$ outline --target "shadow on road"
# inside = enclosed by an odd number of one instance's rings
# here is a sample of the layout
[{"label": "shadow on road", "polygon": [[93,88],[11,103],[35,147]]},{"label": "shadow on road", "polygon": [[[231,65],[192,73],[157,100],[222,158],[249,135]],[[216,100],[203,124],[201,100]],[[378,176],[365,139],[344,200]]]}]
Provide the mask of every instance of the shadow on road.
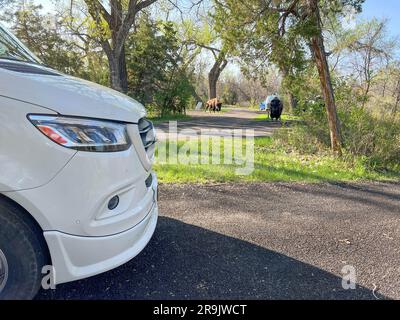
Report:
[{"label": "shadow on road", "polygon": [[[282,122],[274,121],[276,122],[268,121],[254,121],[254,119],[247,119],[232,117],[226,117],[222,116],[218,117],[204,117],[198,116],[191,119],[177,122],[178,128],[180,130],[192,129],[197,131],[201,130],[234,130],[232,129],[241,130],[255,130],[255,136],[270,136],[274,130],[283,126]],[[169,126],[169,122],[163,122],[156,125],[157,129],[168,132]]]},{"label": "shadow on road", "polygon": [[[365,186],[359,186],[343,183],[337,183],[333,182],[332,185],[339,187],[335,190],[326,190],[322,189],[313,191],[313,194],[323,197],[325,199],[337,199],[345,201],[367,205],[374,207],[379,210],[385,210],[392,213],[397,216],[400,212],[399,209],[399,205],[396,201],[400,200],[400,196],[387,190],[391,185],[398,187],[399,183],[386,183],[384,192],[382,184],[379,189]],[[284,187],[292,191],[301,192],[307,195],[309,191],[306,186],[297,185],[293,184],[294,185],[285,185]]]},{"label": "shadow on road", "polygon": [[341,286],[341,278],[313,266],[247,242],[213,232],[169,218],[161,217],[157,231],[147,248],[135,259],[113,271],[88,279],[58,286],[56,291],[41,291],[37,299],[374,299],[371,290],[361,287],[354,290],[344,290]]}]

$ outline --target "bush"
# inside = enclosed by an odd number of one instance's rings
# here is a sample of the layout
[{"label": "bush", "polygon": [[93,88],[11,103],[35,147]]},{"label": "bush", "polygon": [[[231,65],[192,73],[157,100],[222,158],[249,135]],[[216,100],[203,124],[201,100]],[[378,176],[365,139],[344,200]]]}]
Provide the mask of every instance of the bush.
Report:
[{"label": "bush", "polygon": [[182,72],[183,73],[176,73],[174,78],[170,81],[166,87],[155,94],[154,100],[154,104],[158,109],[161,116],[164,116],[172,114],[186,114],[186,110],[193,102],[192,96],[193,88],[191,83],[186,74]]},{"label": "bush", "polygon": [[[357,97],[348,97],[347,104],[340,100],[338,101],[338,111],[341,124],[341,131],[343,142],[344,156],[350,161],[362,161],[367,168],[380,170],[383,169],[400,169],[400,121],[393,118],[376,116],[364,109],[359,107]],[[300,106],[302,122],[294,125],[290,130],[283,129],[277,132],[277,140],[288,147],[305,154],[328,153],[330,146],[330,138],[325,110],[322,101],[315,101],[302,104],[304,105]]]},{"label": "bush", "polygon": [[365,110],[360,108],[354,108],[345,113],[341,113],[343,142],[346,150],[351,154],[365,159],[365,164],[373,168],[388,168],[398,166],[400,162],[400,123],[394,119],[382,118],[375,117]]}]

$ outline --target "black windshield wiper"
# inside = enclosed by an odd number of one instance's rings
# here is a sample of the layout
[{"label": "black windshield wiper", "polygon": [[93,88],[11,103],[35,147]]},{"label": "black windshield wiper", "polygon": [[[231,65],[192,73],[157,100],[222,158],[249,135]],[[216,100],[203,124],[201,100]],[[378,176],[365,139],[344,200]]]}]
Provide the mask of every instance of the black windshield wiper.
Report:
[{"label": "black windshield wiper", "polygon": [[0,56],[0,59],[8,60],[13,61],[20,62],[29,63],[37,65],[43,66],[45,65],[40,64],[37,62],[30,60],[25,60],[12,57],[8,57]]}]

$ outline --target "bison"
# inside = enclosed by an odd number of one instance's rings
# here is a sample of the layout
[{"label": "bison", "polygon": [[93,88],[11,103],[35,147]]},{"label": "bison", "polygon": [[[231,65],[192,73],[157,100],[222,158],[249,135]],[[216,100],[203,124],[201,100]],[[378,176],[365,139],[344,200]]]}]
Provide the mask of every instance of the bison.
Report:
[{"label": "bison", "polygon": [[222,108],[222,103],[217,99],[219,98],[216,98],[208,100],[206,104],[205,111],[214,112],[220,112]]}]

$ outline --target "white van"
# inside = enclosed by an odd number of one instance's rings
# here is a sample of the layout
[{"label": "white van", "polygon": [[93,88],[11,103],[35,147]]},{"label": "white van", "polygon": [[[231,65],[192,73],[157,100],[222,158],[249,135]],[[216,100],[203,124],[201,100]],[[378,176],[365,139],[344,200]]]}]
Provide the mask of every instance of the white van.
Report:
[{"label": "white van", "polygon": [[93,83],[65,75],[47,67],[7,30],[0,25],[0,299],[32,299],[40,288],[43,277],[42,271],[51,276],[48,281],[53,284],[59,284],[92,276],[114,268],[132,259],[147,245],[155,230],[158,216],[157,197],[157,178],[151,170],[154,155],[156,138],[152,123],[145,119],[145,109],[140,103],[120,93]]}]

